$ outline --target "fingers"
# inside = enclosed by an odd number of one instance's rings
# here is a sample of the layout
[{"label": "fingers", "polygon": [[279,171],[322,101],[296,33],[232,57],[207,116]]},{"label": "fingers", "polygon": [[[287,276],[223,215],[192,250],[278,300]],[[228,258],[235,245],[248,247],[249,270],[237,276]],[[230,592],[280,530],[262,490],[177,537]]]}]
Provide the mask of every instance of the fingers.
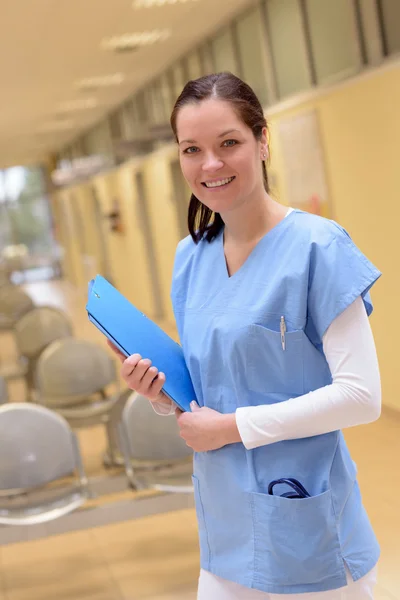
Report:
[{"label": "fingers", "polygon": [[124,360],[121,370],[121,374],[128,387],[133,390],[153,401],[157,400],[165,381],[165,374],[160,372],[154,367],[149,359],[143,359],[139,354],[135,354]]}]

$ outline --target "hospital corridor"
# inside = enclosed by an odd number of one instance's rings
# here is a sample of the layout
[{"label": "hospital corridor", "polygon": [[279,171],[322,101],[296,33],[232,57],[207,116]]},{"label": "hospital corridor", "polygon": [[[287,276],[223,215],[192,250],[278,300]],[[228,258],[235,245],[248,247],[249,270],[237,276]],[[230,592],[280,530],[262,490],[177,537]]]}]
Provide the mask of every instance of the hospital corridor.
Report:
[{"label": "hospital corridor", "polygon": [[[400,323],[398,164],[400,156],[400,1],[394,0],[150,0],[3,0],[0,4],[0,72],[2,79],[0,122],[0,600],[272,600],[283,599],[400,600],[400,393],[398,384]],[[127,374],[103,332],[89,318],[87,307],[91,282],[100,274],[146,318],[143,330],[152,342],[149,319],[171,338],[201,410],[229,414],[224,442],[193,451],[184,418],[196,416],[164,408],[127,384]],[[364,299],[379,365],[380,417],[317,431],[318,405],[310,417],[311,434],[279,437],[250,445],[238,413],[296,401],[342,382],[350,397],[353,383],[368,395],[367,387],[348,365],[344,340],[333,349],[333,322],[324,316],[349,304],[359,295]],[[300,539],[297,573],[287,562],[287,577],[277,575],[282,556],[294,561],[295,542],[281,532],[303,530],[293,506],[329,496],[331,487],[347,495],[343,506],[334,496],[329,511],[336,547],[331,563],[311,554],[312,535]],[[262,218],[234,219],[247,203],[254,208],[256,185],[246,200],[243,190],[255,175],[270,208],[271,226],[249,246],[239,266],[240,245],[233,242],[231,223],[261,225]],[[344,565],[356,580],[363,576],[371,539],[365,532],[365,549],[355,542],[364,509],[380,548],[374,596],[344,595]],[[240,585],[243,595],[218,597],[198,591],[200,570]],[[305,268],[310,304],[285,319],[281,299],[288,293],[300,301],[300,282],[309,251],[310,267]],[[228,515],[240,496],[252,498],[231,528],[213,506],[215,481]],[[296,493],[274,498],[263,473],[294,480]],[[256,514],[263,495],[270,503],[263,514],[272,519],[281,505],[285,527],[275,534]],[[296,224],[304,235],[302,216],[315,227],[308,251],[304,240],[294,251]],[[324,362],[318,386],[309,383],[307,355]],[[262,457],[279,455],[279,448],[297,449],[298,457],[282,454],[282,473]],[[255,113],[243,108],[247,101],[260,109],[268,125],[248,126]],[[353,255],[331,254],[331,231]],[[333,436],[338,438],[326,472],[323,454]],[[258,367],[261,356],[273,362],[273,380]],[[206,217],[209,239],[193,242]],[[311,295],[319,272],[321,306]],[[280,295],[261,303],[275,284]],[[243,293],[256,301],[251,308],[239,299]],[[220,264],[207,250],[221,247]],[[234,126],[212,138],[220,123]],[[242,477],[228,467],[246,464]],[[307,468],[289,469],[303,459],[307,455]],[[108,317],[121,325],[122,311]],[[236,377],[249,393],[229,383]],[[265,349],[254,348],[255,340],[265,340]],[[257,151],[254,170],[249,146]],[[214,444],[211,433],[200,442]],[[274,422],[285,430],[284,416]],[[165,387],[164,401],[174,399]],[[273,251],[261,257],[261,246]],[[161,379],[158,371],[149,386]],[[232,326],[231,338],[222,336]]]}]

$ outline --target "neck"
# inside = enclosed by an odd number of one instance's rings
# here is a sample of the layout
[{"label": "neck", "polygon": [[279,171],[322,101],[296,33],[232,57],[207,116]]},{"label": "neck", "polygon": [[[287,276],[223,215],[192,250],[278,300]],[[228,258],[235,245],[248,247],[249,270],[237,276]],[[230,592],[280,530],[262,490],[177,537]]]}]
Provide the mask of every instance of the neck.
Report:
[{"label": "neck", "polygon": [[239,207],[234,210],[221,214],[223,220],[225,225],[224,234],[224,240],[234,244],[250,244],[257,241],[261,238],[284,218],[287,212],[288,208],[273,200],[265,191],[262,199],[257,201],[246,201]]}]

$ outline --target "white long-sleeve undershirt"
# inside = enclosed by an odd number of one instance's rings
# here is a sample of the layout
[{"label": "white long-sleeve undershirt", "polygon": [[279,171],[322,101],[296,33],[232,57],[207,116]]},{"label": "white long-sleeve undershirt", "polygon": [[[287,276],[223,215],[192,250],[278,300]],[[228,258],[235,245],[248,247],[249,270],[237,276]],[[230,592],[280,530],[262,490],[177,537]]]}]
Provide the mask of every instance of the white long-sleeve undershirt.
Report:
[{"label": "white long-sleeve undershirt", "polygon": [[[331,324],[323,337],[323,350],[332,375],[331,384],[296,398],[270,405],[241,407],[236,410],[236,422],[243,443],[247,450],[284,440],[308,437],[371,422],[379,418],[381,407],[381,388],[378,362],[374,340],[368,317],[361,297],[359,297],[340,314]],[[153,403],[153,407],[158,414],[166,415],[174,413],[175,405]]]}]

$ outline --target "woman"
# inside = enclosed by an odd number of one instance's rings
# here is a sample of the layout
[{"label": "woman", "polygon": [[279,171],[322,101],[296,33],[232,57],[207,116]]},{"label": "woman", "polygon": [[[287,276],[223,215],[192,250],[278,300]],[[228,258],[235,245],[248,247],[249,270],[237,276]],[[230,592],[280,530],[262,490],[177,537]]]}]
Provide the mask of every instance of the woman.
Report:
[{"label": "woman", "polygon": [[[178,244],[173,277],[172,298],[177,326],[197,398],[190,413],[176,412],[182,438],[195,450],[193,479],[200,538],[201,564],[198,600],[271,599],[286,593],[297,599],[372,599],[379,547],[361,502],[355,467],[340,429],[376,420],[380,413],[380,379],[374,343],[368,319],[372,309],[369,289],[381,274],[356,247],[344,229],[332,221],[298,210],[288,209],[270,198],[265,161],[268,155],[267,129],[262,107],[250,87],[228,72],[188,82],[172,110],[171,124],[177,140],[182,171],[192,191],[188,217],[190,235]],[[128,386],[151,399],[158,413],[172,414],[176,408],[161,390],[166,377],[144,357],[134,355],[126,359],[121,355],[122,374]]]}]

